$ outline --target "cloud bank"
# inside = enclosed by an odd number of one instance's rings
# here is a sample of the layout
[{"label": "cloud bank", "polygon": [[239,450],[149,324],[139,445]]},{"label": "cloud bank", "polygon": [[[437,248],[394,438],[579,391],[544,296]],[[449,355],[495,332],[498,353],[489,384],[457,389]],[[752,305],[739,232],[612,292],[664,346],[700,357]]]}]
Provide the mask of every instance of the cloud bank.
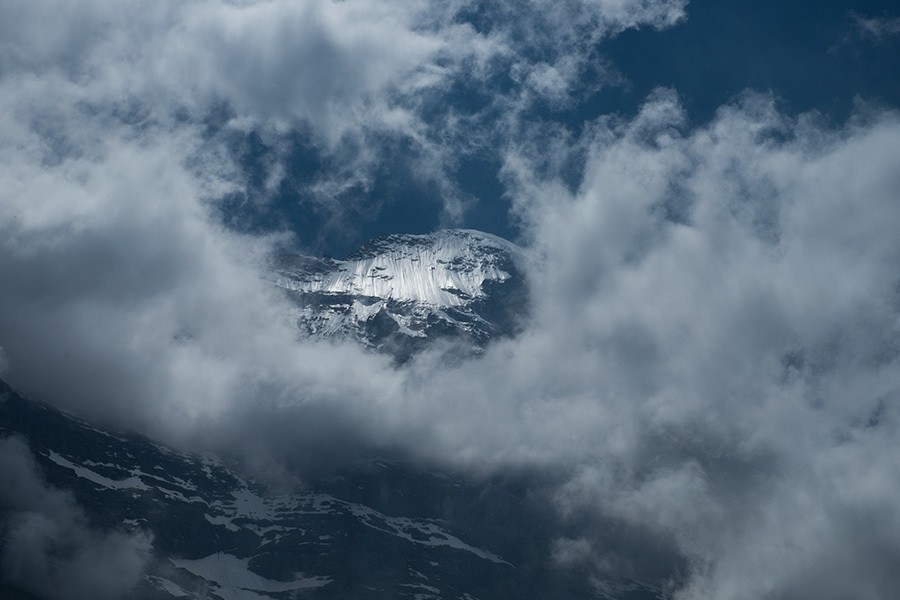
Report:
[{"label": "cloud bank", "polygon": [[[529,436],[516,441],[531,452],[582,463],[578,473],[557,495],[561,508],[573,515],[598,509],[634,524],[647,524],[672,539],[693,562],[692,576],[678,598],[886,598],[899,584],[884,560],[900,557],[900,539],[895,532],[900,465],[890,448],[898,434],[900,319],[897,270],[900,248],[892,232],[900,222],[900,181],[896,176],[900,128],[897,113],[868,115],[838,131],[817,125],[815,117],[788,118],[777,111],[770,98],[751,95],[722,110],[708,127],[690,130],[675,96],[664,91],[651,98],[633,122],[601,122],[585,141],[583,177],[574,191],[557,182],[531,179],[527,161],[512,156],[508,169],[522,191],[523,210],[533,218],[536,242],[547,254],[547,269],[536,277],[539,325],[514,348],[519,387],[510,396],[529,400],[497,420],[532,414],[541,428],[509,427]],[[565,368],[547,362],[546,356],[566,356]],[[595,559],[603,565],[602,543]]]},{"label": "cloud bank", "polygon": [[[836,127],[810,115],[785,115],[769,95],[748,94],[721,108],[709,124],[691,124],[673,90],[657,90],[634,118],[602,116],[577,131],[546,120],[526,121],[534,102],[562,106],[583,91],[595,44],[630,27],[671,27],[685,16],[685,2],[528,2],[514,15],[509,4],[406,2],[388,8],[372,2],[195,2],[124,5],[96,0],[88,3],[15,2],[4,5],[0,76],[0,333],[11,382],[43,399],[180,443],[242,452],[262,469],[386,451],[486,472],[534,466],[552,474],[554,500],[564,518],[585,525],[585,536],[558,539],[554,556],[560,568],[587,564],[599,581],[629,558],[615,556],[600,524],[612,520],[633,525],[676,549],[691,567],[675,591],[677,598],[890,598],[900,585],[892,567],[900,561],[900,463],[896,451],[900,389],[900,115],[863,106],[849,123]],[[305,131],[325,155],[351,145],[363,166],[395,136],[415,143],[438,179],[467,147],[501,139],[502,179],[529,243],[544,259],[530,269],[534,315],[521,337],[495,344],[481,359],[449,367],[434,353],[400,369],[355,347],[297,341],[282,301],[258,276],[279,236],[239,234],[220,223],[219,200],[246,185],[240,161],[208,128],[216,112],[224,111],[230,131],[254,131],[276,143],[290,132]],[[472,109],[430,105],[456,85],[486,90],[484,102]],[[21,447],[7,441],[1,454],[20,463]],[[326,176],[340,184],[345,171]]]}]

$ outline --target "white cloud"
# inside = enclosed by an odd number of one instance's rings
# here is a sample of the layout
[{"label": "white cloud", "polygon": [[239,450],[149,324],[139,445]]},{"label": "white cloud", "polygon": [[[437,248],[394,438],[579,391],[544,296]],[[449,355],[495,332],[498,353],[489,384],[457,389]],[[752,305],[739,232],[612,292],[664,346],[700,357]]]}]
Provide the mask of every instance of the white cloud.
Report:
[{"label": "white cloud", "polygon": [[[519,53],[506,30],[481,33],[456,19],[467,5],[412,1],[389,6],[364,0],[340,2],[220,2],[212,0],[128,4],[99,0],[78,4],[41,0],[3,4],[4,43],[0,48],[0,131],[2,135],[0,178],[0,271],[8,283],[0,294],[5,348],[16,370],[10,377],[32,385],[31,391],[75,405],[93,396],[107,399],[103,409],[138,415],[158,397],[170,398],[172,419],[229,406],[247,381],[275,379],[291,390],[329,358],[311,360],[309,355],[329,355],[325,349],[298,349],[255,270],[274,240],[235,235],[221,227],[213,216],[216,197],[241,188],[241,166],[222,146],[203,138],[202,120],[223,101],[235,112],[235,127],[259,127],[269,136],[286,127],[310,127],[331,144],[353,129],[403,130],[424,147],[421,172],[439,181],[446,152],[421,135],[417,112],[423,90],[442,86],[449,77],[474,75],[496,58]],[[366,164],[377,159],[378,147],[363,135],[337,175],[365,181]],[[444,182],[450,214],[460,209],[453,184]],[[547,7],[535,5],[517,23],[524,25]],[[94,390],[70,385],[90,372]],[[568,8],[581,15],[597,10],[574,3]],[[633,11],[618,26],[632,26],[641,10]],[[358,358],[361,363],[378,372],[378,360]],[[382,380],[363,369],[357,381]],[[329,189],[345,189],[324,174]],[[585,26],[559,20],[558,27]],[[134,406],[118,405],[127,396]],[[279,165],[269,175],[278,179]]]},{"label": "white cloud", "polygon": [[648,25],[658,29],[671,27],[686,17],[687,0],[675,1],[645,0],[636,1],[630,0],[582,0],[580,4],[586,12],[598,15],[605,24],[613,31],[618,31]]},{"label": "white cloud", "polygon": [[[900,118],[891,113],[835,131],[817,126],[812,118],[789,119],[777,112],[768,98],[749,96],[737,105],[723,108],[710,125],[686,134],[680,108],[671,94],[658,93],[634,121],[600,125],[588,141],[584,177],[574,194],[554,182],[528,180],[520,157],[510,162],[548,268],[534,279],[539,301],[531,369],[515,370],[524,379],[512,396],[529,399],[517,409],[541,416],[542,428],[509,427],[527,437],[529,452],[585,466],[557,497],[566,511],[598,510],[671,537],[694,563],[693,577],[679,598],[794,598],[887,597],[898,581],[883,561],[857,558],[900,554],[900,538],[873,524],[900,519],[892,500],[900,490],[898,462],[887,446],[898,434],[900,315],[897,292],[900,245],[892,232],[900,225],[898,162]],[[526,336],[513,356],[525,361],[530,343]],[[565,356],[565,366],[539,360],[543,356]],[[541,404],[556,406],[552,414],[540,413]],[[497,420],[515,418],[515,408]]]},{"label": "white cloud", "polygon": [[857,30],[860,34],[877,42],[881,42],[890,37],[900,34],[900,17],[867,17],[853,13],[852,14]]},{"label": "white cloud", "polygon": [[[900,335],[898,275],[900,117],[876,112],[837,130],[780,114],[767,97],[750,96],[722,110],[709,125],[689,130],[676,96],[657,92],[634,120],[601,119],[570,145],[573,156],[545,156],[568,146],[536,143],[509,157],[507,175],[544,262],[533,267],[534,321],[521,338],[496,344],[481,359],[451,368],[431,354],[400,371],[352,347],[298,343],[281,305],[256,275],[269,240],[238,236],[215,224],[201,199],[228,181],[199,175],[183,166],[191,143],[163,135],[130,140],[124,132],[69,158],[48,162],[42,136],[3,120],[16,150],[3,153],[0,326],[14,384],[67,406],[139,426],[152,433],[247,453],[249,462],[265,465],[330,454],[336,460],[375,448],[401,448],[413,455],[483,470],[537,465],[569,480],[553,492],[562,514],[575,521],[607,519],[650,530],[661,545],[669,544],[693,565],[680,597],[885,598],[896,583],[890,561],[867,557],[898,556],[900,541],[889,524],[899,519],[900,468],[892,448],[898,434]],[[559,541],[559,563],[586,565],[597,570],[641,567],[611,553],[602,527],[592,527],[583,542]],[[554,167],[580,162],[583,175],[574,189],[551,175]],[[529,148],[540,147],[543,167],[534,168]],[[69,141],[92,136],[72,124]]]},{"label": "white cloud", "polygon": [[[710,124],[691,129],[674,92],[657,91],[634,119],[600,118],[580,136],[522,122],[523,106],[537,97],[562,104],[589,55],[565,45],[580,32],[592,43],[630,26],[666,27],[684,17],[684,2],[531,2],[514,26],[484,32],[452,20],[466,4],[449,3],[434,17],[429,3],[310,2],[226,3],[207,1],[130,5],[96,0],[87,3],[17,2],[3,4],[0,94],[0,342],[9,358],[11,382],[44,398],[177,440],[191,438],[252,454],[251,461],[290,460],[301,447],[308,456],[402,446],[411,454],[487,470],[534,464],[569,476],[554,492],[560,511],[573,520],[603,518],[644,527],[679,551],[693,568],[680,596],[687,598],[887,598],[898,584],[892,569],[900,550],[896,446],[900,393],[899,246],[900,116],[872,111],[838,129],[781,114],[768,97],[750,96],[720,110]],[[368,128],[402,132],[419,143],[436,179],[447,157],[422,121],[424,99],[458,76],[484,77],[495,68],[508,69],[522,86],[495,103],[516,113],[496,127],[511,132],[504,176],[532,242],[545,259],[533,268],[534,322],[519,339],[498,343],[482,359],[451,368],[431,354],[401,371],[352,347],[298,343],[280,302],[257,276],[274,239],[236,235],[212,218],[213,200],[240,183],[234,158],[205,142],[198,123],[220,101],[235,110],[234,126],[279,131],[306,122],[326,144],[361,131],[361,154],[378,156]],[[558,562],[615,568],[600,527],[556,545]],[[454,143],[471,121],[463,114],[445,134]]]},{"label": "white cloud", "polygon": [[[296,391],[306,386],[310,395],[323,399],[315,381],[321,368],[327,381],[339,381],[332,370],[355,355],[338,349],[334,353],[298,346],[285,312],[260,278],[258,269],[275,239],[245,237],[230,232],[215,222],[204,199],[229,185],[204,171],[203,178],[185,166],[192,148],[190,128],[181,134],[133,140],[109,130],[98,143],[48,166],[42,136],[3,120],[13,144],[4,147],[0,199],[0,275],[7,283],[0,294],[0,308],[4,347],[16,369],[9,376],[35,393],[71,407],[82,406],[108,418],[134,419],[155,430],[189,427],[200,417],[213,419],[239,402],[261,381]],[[93,120],[72,126],[75,141],[94,127]]]},{"label": "white cloud", "polygon": [[[294,1],[280,0],[236,2],[201,0],[131,3],[91,0],[74,5],[57,0],[15,1],[3,5],[0,54],[4,82],[27,104],[48,94],[58,102],[145,127],[199,122],[226,112],[230,131],[259,131],[275,162],[268,176],[274,183],[280,179],[279,149],[301,130],[320,152],[334,160],[333,172],[319,173],[306,192],[329,203],[353,203],[353,191],[370,185],[374,167],[386,158],[376,148],[399,139],[410,146],[406,159],[447,194],[447,217],[458,213],[462,197],[447,175],[462,147],[447,143],[454,118],[478,118],[451,104],[438,116],[430,114],[449,99],[454,84],[472,85],[510,111],[508,93],[488,82],[511,71],[533,72],[518,102],[525,107],[536,98],[564,104],[574,81],[588,66],[591,47],[605,36],[646,24],[663,28],[684,17],[684,0],[639,0],[503,3],[481,8],[498,12],[493,27],[478,29],[468,21],[477,3],[416,0],[388,3],[365,0]],[[472,142],[473,133],[464,127],[456,129]]]},{"label": "white cloud", "polygon": [[419,31],[426,3],[413,1],[391,6],[362,0],[339,2],[264,2],[232,3],[209,0],[126,4],[96,0],[73,7],[67,3],[45,0],[36,2],[14,3],[6,8],[9,32],[2,57],[12,74],[23,76],[58,74],[79,91],[82,100],[105,106],[135,104],[160,119],[180,110],[199,117],[217,104],[226,103],[235,111],[238,122],[284,128],[303,120],[333,144],[348,128],[359,128],[364,120],[390,115],[384,97],[397,88],[403,89],[415,70],[428,69],[438,55],[447,52],[443,32]]},{"label": "white cloud", "polygon": [[216,0],[167,1],[149,4],[92,0],[74,5],[56,0],[16,1],[4,4],[3,44],[0,49],[5,78],[59,77],[78,93],[72,98],[105,107],[134,107],[160,119],[180,110],[199,118],[208,110],[224,102],[235,111],[237,124],[288,129],[302,121],[334,145],[346,131],[362,128],[405,128],[413,118],[418,94],[430,88],[441,88],[454,77],[473,78],[493,60],[513,56],[526,59],[528,38],[514,31],[540,23],[548,28],[541,35],[560,55],[575,50],[564,44],[577,36],[576,30],[589,28],[592,39],[644,24],[667,27],[684,17],[684,2],[659,0],[573,1],[561,3],[531,2],[515,20],[498,23],[495,31],[479,33],[461,17],[472,3],[415,0],[386,4],[369,0],[224,2]]}]

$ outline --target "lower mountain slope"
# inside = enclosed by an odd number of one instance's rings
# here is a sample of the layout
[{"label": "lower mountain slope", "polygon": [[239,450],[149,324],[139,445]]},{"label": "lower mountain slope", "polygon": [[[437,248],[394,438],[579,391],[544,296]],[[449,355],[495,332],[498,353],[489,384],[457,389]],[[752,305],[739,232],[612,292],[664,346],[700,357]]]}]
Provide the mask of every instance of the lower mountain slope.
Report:
[{"label": "lower mountain slope", "polygon": [[[25,397],[0,381],[0,438],[24,440],[47,485],[68,492],[83,510],[91,527],[101,532],[142,533],[150,540],[148,567],[130,597],[151,600],[174,598],[222,600],[441,598],[464,600],[582,598],[608,597],[582,573],[555,569],[549,559],[557,524],[547,504],[526,491],[530,485],[512,480],[471,481],[459,476],[430,472],[402,463],[379,461],[353,464],[294,493],[274,493],[261,482],[243,479],[224,462],[173,450],[140,436],[109,431]],[[606,583],[603,589],[619,598],[661,598],[659,591],[628,581]],[[21,517],[0,496],[0,523],[3,557],[14,556],[9,533]],[[0,598],[29,600],[40,597],[28,583],[6,576],[0,583]]]}]

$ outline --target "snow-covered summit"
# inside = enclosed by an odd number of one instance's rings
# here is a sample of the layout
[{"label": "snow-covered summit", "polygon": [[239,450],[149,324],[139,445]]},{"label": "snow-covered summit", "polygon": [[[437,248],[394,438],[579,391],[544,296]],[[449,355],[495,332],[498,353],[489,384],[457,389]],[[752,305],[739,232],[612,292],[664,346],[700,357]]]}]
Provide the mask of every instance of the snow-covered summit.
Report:
[{"label": "snow-covered summit", "polygon": [[[425,235],[399,234],[386,236],[370,241],[344,260],[293,255],[283,257],[273,271],[273,283],[289,293],[298,307],[297,322],[305,333],[314,337],[350,336],[372,347],[396,351],[399,343],[413,338],[462,337],[479,349],[493,336],[513,334],[525,306],[522,267],[527,256],[525,250],[497,236],[472,230],[443,230]],[[399,344],[409,351],[408,344]]]},{"label": "snow-covered summit", "polygon": [[510,277],[510,262],[519,259],[522,252],[517,246],[499,237],[471,230],[443,230],[432,234],[420,235],[403,234],[386,236],[369,242],[344,261],[333,261],[333,268],[319,272],[299,272],[282,269],[283,278],[278,284],[293,291],[349,294],[387,300],[408,301],[446,307],[461,306],[473,298],[484,296],[483,285],[486,281],[504,281]]}]

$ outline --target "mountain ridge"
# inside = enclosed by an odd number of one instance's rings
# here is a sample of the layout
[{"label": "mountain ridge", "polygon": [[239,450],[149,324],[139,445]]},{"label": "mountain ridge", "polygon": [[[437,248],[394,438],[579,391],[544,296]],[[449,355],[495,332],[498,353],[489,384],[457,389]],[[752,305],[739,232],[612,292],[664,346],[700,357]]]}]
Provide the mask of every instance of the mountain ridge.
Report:
[{"label": "mountain ridge", "polygon": [[[174,450],[141,435],[108,431],[85,420],[26,397],[0,380],[0,442],[19,438],[50,493],[73,498],[96,539],[147,539],[147,562],[133,590],[113,597],[146,600],[181,598],[200,600],[285,600],[289,598],[443,598],[462,600],[497,598],[597,598],[597,591],[588,579],[554,567],[549,559],[559,524],[548,504],[527,492],[529,486],[513,480],[467,480],[458,474],[421,469],[407,463],[377,460],[351,465],[326,478],[308,481],[304,489],[293,492],[270,490],[263,482],[243,478],[222,460]],[[615,598],[649,600],[664,597],[658,589],[625,578],[607,583]],[[59,597],[23,583],[0,576],[0,597],[21,600]],[[7,533],[22,522],[21,513],[8,506],[0,489],[0,550],[6,552]]]},{"label": "mountain ridge", "polygon": [[435,340],[449,341],[473,354],[480,354],[493,339],[517,335],[528,312],[529,299],[525,273],[526,265],[532,258],[529,251],[495,235],[467,229],[448,229],[426,234],[393,234],[370,240],[343,260],[292,254],[279,256],[269,271],[269,280],[289,297],[293,305],[292,317],[303,337],[315,339],[352,339],[371,349],[386,352],[403,362],[433,344]]}]

